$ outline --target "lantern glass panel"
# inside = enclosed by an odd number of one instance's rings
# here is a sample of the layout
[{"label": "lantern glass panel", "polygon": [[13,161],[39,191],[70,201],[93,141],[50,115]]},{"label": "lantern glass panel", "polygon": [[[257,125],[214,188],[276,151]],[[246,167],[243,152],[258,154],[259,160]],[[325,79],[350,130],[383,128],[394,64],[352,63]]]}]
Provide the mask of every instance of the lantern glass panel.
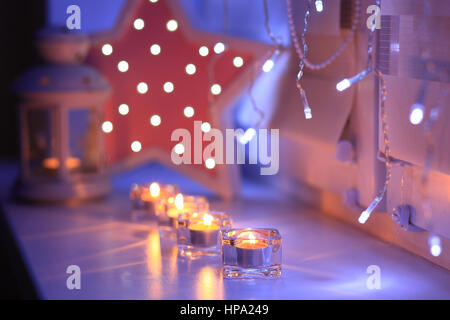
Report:
[{"label": "lantern glass panel", "polygon": [[86,173],[98,171],[99,163],[99,130],[96,111],[95,110],[84,108],[74,109],[69,111],[68,115],[69,135],[68,133],[69,152],[67,161],[69,173]]},{"label": "lantern glass panel", "polygon": [[27,119],[27,138],[28,144],[27,148],[29,169],[31,174],[39,176],[55,176],[58,172],[58,166],[59,160],[55,148],[56,143],[53,123],[56,119],[52,119],[52,114],[51,109],[33,109],[27,111],[26,117]]}]

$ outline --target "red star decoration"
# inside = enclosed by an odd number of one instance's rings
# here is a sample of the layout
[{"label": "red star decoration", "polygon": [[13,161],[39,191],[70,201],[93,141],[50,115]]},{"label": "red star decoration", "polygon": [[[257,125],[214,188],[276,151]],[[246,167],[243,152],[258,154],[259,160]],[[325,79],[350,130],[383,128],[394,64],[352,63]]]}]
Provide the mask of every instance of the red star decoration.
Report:
[{"label": "red star decoration", "polygon": [[[172,131],[178,128],[187,128],[193,138],[193,120],[208,121],[212,127],[220,129],[231,128],[231,112],[223,112],[233,99],[245,89],[251,75],[254,62],[262,58],[269,48],[265,45],[232,38],[221,37],[196,31],[191,28],[176,1],[156,1],[143,0],[128,2],[116,27],[107,34],[98,36],[88,56],[88,62],[96,67],[109,81],[112,87],[112,95],[105,105],[105,120],[112,122],[114,130],[106,135],[106,145],[108,164],[124,169],[138,164],[155,160],[173,167],[224,197],[229,197],[237,190],[233,185],[237,175],[233,166],[218,163],[214,169],[207,169],[204,165],[184,164],[177,166],[173,164],[170,157],[171,151],[176,143],[170,140]],[[211,60],[215,58],[214,83],[220,84],[222,90],[220,94],[214,97],[214,109],[209,106],[210,84],[208,70]],[[226,50],[217,57],[212,47],[218,42],[226,43]],[[140,82],[148,84],[148,91],[142,95],[136,88]],[[185,106],[193,106],[195,115],[189,118],[184,115]],[[149,119],[154,115],[160,115],[161,125],[153,126]],[[139,141],[143,148],[138,152],[133,152],[130,145],[135,141]],[[241,57],[245,63],[239,68],[234,66],[233,61],[234,57]],[[167,23],[174,19],[178,25],[175,31],[168,31]],[[121,104],[126,104],[130,111],[125,115],[120,114],[118,109]],[[191,75],[186,72],[186,67],[189,63],[195,66],[195,73]],[[149,50],[153,44],[159,45],[160,53],[155,55]],[[164,84],[168,82],[172,83],[174,88],[172,92],[165,92]],[[205,46],[209,52],[207,56],[200,55],[199,48]],[[118,71],[121,60],[124,68],[125,72]],[[204,141],[203,148],[210,143]],[[112,53],[107,52],[112,46]],[[210,110],[217,110],[216,114]]]}]

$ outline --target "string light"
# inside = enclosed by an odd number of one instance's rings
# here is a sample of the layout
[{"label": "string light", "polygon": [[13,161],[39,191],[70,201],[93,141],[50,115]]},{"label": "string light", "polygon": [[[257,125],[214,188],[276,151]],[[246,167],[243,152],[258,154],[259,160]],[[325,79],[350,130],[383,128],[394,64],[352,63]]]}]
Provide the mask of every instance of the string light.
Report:
[{"label": "string light", "polygon": [[238,137],[240,143],[245,145],[246,144],[252,140],[255,136],[256,134],[256,130],[253,128],[249,128],[243,134]]},{"label": "string light", "polygon": [[411,108],[410,113],[409,119],[411,124],[416,125],[420,124],[422,121],[424,117],[424,111],[425,113],[424,105],[420,103],[414,103]]},{"label": "string light", "polygon": [[[368,49],[367,47],[368,56],[366,66],[366,68],[355,76],[351,78],[342,80],[336,85],[336,89],[341,92],[349,88],[353,85],[361,81],[367,77],[374,70],[373,65],[373,53],[374,37],[374,33],[376,29],[376,26],[374,22],[370,31],[368,42]],[[379,1],[377,0],[377,4],[379,7]]]},{"label": "string light", "polygon": [[[449,91],[444,89],[445,85],[441,87],[441,91],[440,96],[435,105],[431,108],[429,116],[427,120],[424,124],[424,130],[426,141],[426,151],[424,164],[421,177],[421,185],[420,189],[422,197],[422,204],[423,212],[427,222],[427,229],[432,229],[432,215],[431,200],[427,191],[429,172],[431,171],[431,167],[433,160],[436,146],[432,134],[434,125],[440,114],[445,101]],[[439,236],[431,235],[429,239],[430,254],[436,257],[440,255],[442,251],[441,245]]]},{"label": "string light", "polygon": [[274,61],[271,59],[267,59],[269,60],[266,60],[262,67],[262,70],[267,73],[271,71],[274,65]]},{"label": "string light", "polygon": [[[304,28],[300,38],[303,48],[301,46],[297,34],[294,18],[291,0],[286,0],[287,13],[292,42],[300,60],[299,67],[299,71],[297,77],[296,84],[299,91],[304,108],[304,114],[306,119],[312,119],[312,112],[307,100],[306,93],[300,81],[303,76],[303,68],[306,67],[313,70],[319,70],[325,68],[339,56],[349,43],[354,36],[359,22],[361,7],[361,0],[354,0],[354,11],[352,25],[349,35],[347,37],[341,45],[329,58],[322,62],[314,64],[307,59],[307,54],[308,48],[305,37],[307,32],[311,7],[311,1],[307,1],[307,7],[304,18]],[[322,10],[323,8],[323,2],[322,4]]]},{"label": "string light", "polygon": [[[388,134],[388,128],[387,117],[385,107],[385,102],[387,98],[387,91],[384,78],[381,72],[378,68],[373,66],[373,48],[375,24],[370,31],[368,42],[368,55],[366,67],[367,74],[364,77],[374,70],[379,82],[379,93],[380,113],[380,117],[382,124],[384,146],[385,168],[385,180],[382,188],[378,193],[367,209],[363,211],[358,219],[359,223],[364,224],[369,218],[373,211],[383,199],[387,191],[387,188],[390,182],[391,176],[391,155],[390,142]],[[380,0],[376,0],[376,4],[380,7]]]},{"label": "string light", "polygon": [[324,8],[323,1],[321,0],[316,0],[315,3],[316,11],[318,12],[322,12]]},{"label": "string light", "polygon": [[[423,125],[426,144],[425,158],[421,178],[420,190],[422,197],[422,206],[423,214],[426,220],[426,230],[433,230],[432,221],[433,212],[431,204],[432,202],[428,192],[429,175],[432,168],[432,163],[434,158],[436,147],[435,139],[433,137],[433,129],[437,119],[442,112],[442,108],[446,103],[448,92],[444,79],[440,79],[440,96],[436,102],[430,110],[428,118]],[[425,31],[426,25],[426,19],[421,19],[419,26],[417,41],[421,56],[422,62],[430,76],[440,76],[435,72],[440,69],[436,67],[436,63],[432,61],[429,52],[429,43],[421,38]],[[424,79],[421,85],[416,101],[412,106],[410,110],[409,120],[414,125],[418,125],[423,121],[425,113],[425,100],[428,83],[428,79]],[[442,253],[441,240],[439,236],[431,234],[428,240],[429,249],[432,256],[437,257]],[[431,3],[428,1],[423,1],[423,6],[420,14],[428,17],[431,13]]]},{"label": "string light", "polygon": [[388,126],[386,118],[385,105],[385,101],[387,97],[387,92],[384,79],[380,71],[376,70],[377,75],[380,83],[380,109],[382,125],[385,148],[384,157],[385,155],[385,180],[382,188],[367,209],[362,212],[358,220],[363,225],[368,219],[373,211],[378,205],[384,197],[385,193],[387,192],[387,188],[391,178],[391,165],[390,158],[391,152],[390,147],[390,143],[387,130],[388,130]]},{"label": "string light", "polygon": [[362,80],[368,76],[372,71],[372,69],[365,69],[355,76],[351,78],[347,79],[344,79],[341,81],[336,85],[336,89],[341,92],[347,89],[353,85],[354,84]]},{"label": "string light", "polygon": [[411,106],[410,110],[409,119],[410,123],[414,125],[419,125],[423,120],[425,112],[425,108],[424,104],[425,100],[427,85],[428,81],[423,81],[417,98],[415,103]]},{"label": "string light", "polygon": [[[255,62],[252,70],[249,87],[248,88],[248,95],[250,99],[251,105],[253,109],[258,115],[258,119],[253,127],[259,128],[262,122],[265,117],[265,113],[262,110],[257,103],[252,91],[254,86],[257,70],[261,69],[265,72],[270,72],[274,66],[274,62],[280,52],[281,44],[278,38],[274,35],[270,26],[270,18],[268,4],[267,0],[263,0],[264,16],[264,24],[267,34],[273,43],[273,47],[269,50],[261,60]],[[249,142],[254,136],[256,134],[256,130],[253,128],[248,128],[243,135],[237,137],[240,143],[245,144]]]},{"label": "string light", "polygon": [[429,243],[430,251],[431,255],[432,255],[435,257],[441,256],[440,255],[442,251],[441,242],[441,241],[439,237],[434,235],[431,236],[430,237],[428,243]]}]

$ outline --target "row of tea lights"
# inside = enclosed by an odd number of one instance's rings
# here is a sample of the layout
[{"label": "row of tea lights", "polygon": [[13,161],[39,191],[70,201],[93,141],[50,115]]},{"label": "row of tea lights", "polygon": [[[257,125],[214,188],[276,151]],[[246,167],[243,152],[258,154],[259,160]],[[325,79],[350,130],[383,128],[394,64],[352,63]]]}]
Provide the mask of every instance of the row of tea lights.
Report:
[{"label": "row of tea lights", "polygon": [[170,237],[176,235],[179,256],[188,259],[194,259],[207,256],[221,255],[223,275],[226,278],[276,278],[281,276],[281,265],[282,241],[280,233],[276,229],[262,228],[232,228],[232,220],[227,213],[210,210],[209,204],[206,198],[201,196],[183,195],[175,185],[154,183],[141,185],[135,184],[131,187],[130,197],[133,205],[133,209],[156,215],[161,236]]}]

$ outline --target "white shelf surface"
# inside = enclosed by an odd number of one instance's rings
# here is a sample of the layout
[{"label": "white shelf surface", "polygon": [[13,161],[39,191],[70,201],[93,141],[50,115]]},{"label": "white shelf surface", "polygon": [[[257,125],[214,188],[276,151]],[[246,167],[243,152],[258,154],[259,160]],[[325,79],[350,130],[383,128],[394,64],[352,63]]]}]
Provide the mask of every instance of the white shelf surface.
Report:
[{"label": "white shelf surface", "polygon": [[[176,247],[171,239],[160,238],[155,220],[132,220],[128,192],[131,182],[142,182],[150,180],[171,181],[179,184],[184,193],[205,193],[202,189],[180,176],[156,165],[149,165],[113,178],[114,191],[104,200],[71,207],[23,205],[6,201],[5,206],[7,215],[43,298],[52,299],[450,299],[450,272],[406,251],[377,239],[355,228],[329,218],[312,209],[285,198],[269,187],[244,183],[243,198],[232,202],[211,199],[213,209],[229,211],[237,227],[276,227],[283,237],[283,274],[279,280],[223,280],[220,273],[221,257],[187,261],[178,260]],[[66,268],[70,265],[78,265],[81,269],[81,290],[68,290],[66,286]],[[369,265],[378,265],[381,270],[381,290],[369,290],[365,284],[370,275],[365,272]]]}]

